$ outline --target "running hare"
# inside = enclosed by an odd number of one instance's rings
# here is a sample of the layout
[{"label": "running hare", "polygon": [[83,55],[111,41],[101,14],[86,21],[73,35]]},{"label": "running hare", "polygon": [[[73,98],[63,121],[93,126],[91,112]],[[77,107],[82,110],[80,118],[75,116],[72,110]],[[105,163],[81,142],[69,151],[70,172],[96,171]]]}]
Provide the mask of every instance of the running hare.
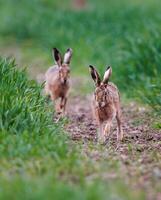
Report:
[{"label": "running hare", "polygon": [[[96,86],[95,90],[94,95],[93,107],[95,116],[100,129],[99,134],[99,140],[104,141],[105,141],[106,137],[106,136],[110,134],[110,128],[113,120],[116,116],[118,126],[117,135],[117,141],[119,141],[123,139],[123,132],[121,122],[121,116],[120,99],[119,92],[117,88],[113,83],[109,82],[109,79],[112,73],[112,69],[109,65],[106,70],[102,82],[98,73],[94,67],[90,65],[89,67],[92,78],[94,81]],[[106,122],[105,128],[103,128],[103,123]]]},{"label": "running hare", "polygon": [[45,81],[46,79],[45,86],[45,92],[50,96],[52,101],[54,101],[60,98],[60,102],[57,107],[56,110],[56,112],[60,114],[61,112],[64,116],[65,113],[67,98],[68,91],[70,86],[69,79],[70,72],[70,68],[69,66],[72,55],[72,49],[68,48],[64,56],[64,60],[63,60],[61,55],[57,48],[53,48],[52,51],[53,56],[55,60],[56,64],[48,69],[45,75]]}]

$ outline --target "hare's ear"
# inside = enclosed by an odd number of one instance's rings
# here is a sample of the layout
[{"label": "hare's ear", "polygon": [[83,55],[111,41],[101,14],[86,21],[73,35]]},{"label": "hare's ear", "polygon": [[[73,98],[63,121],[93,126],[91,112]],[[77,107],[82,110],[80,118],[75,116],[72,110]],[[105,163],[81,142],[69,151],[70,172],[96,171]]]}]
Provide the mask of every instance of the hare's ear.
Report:
[{"label": "hare's ear", "polygon": [[108,83],[110,77],[112,73],[112,68],[109,66],[108,66],[105,72],[103,79],[103,83]]},{"label": "hare's ear", "polygon": [[91,75],[92,78],[96,84],[96,86],[99,86],[101,82],[100,76],[96,70],[92,65],[89,65],[89,68]]},{"label": "hare's ear", "polygon": [[72,56],[72,52],[73,52],[71,48],[68,48],[64,56],[64,63],[66,64],[70,64],[70,61]]},{"label": "hare's ear", "polygon": [[60,67],[62,64],[62,58],[60,53],[58,49],[57,48],[53,48],[52,51],[53,56],[57,65]]}]

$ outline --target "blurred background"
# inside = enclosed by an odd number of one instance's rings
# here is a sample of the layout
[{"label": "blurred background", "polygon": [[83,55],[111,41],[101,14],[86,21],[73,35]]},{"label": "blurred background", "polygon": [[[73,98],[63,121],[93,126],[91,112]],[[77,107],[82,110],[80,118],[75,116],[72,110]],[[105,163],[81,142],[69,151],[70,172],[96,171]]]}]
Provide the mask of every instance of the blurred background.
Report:
[{"label": "blurred background", "polygon": [[5,57],[14,57],[19,66],[27,67],[30,75],[34,78],[40,73],[42,73],[50,66],[54,63],[51,53],[51,47],[57,47],[63,53],[68,47],[72,48],[74,53],[72,61],[72,74],[75,76],[83,76],[87,88],[88,83],[93,84],[88,71],[88,65],[91,64],[98,68],[102,76],[107,65],[111,65],[113,69],[112,81],[116,83],[124,95],[130,97],[143,101],[153,107],[156,113],[160,113],[161,107],[161,25],[161,2],[158,0],[123,0],[119,1],[113,0],[29,0],[0,0],[0,56]]},{"label": "blurred background", "polygon": [[[161,200],[161,122],[159,114],[161,114],[161,0],[49,0],[0,0],[0,199],[27,200],[42,200],[47,199],[68,200],[133,200],[149,200]],[[125,133],[125,140],[118,145],[116,141],[115,128],[106,145],[101,145],[95,141],[95,127],[88,112],[90,104],[89,99],[89,93],[93,92],[94,85],[88,70],[88,64],[96,66],[102,77],[107,65],[112,65],[113,73],[110,80],[117,84],[121,93],[123,112],[123,122]],[[53,104],[46,102],[42,92],[42,87],[32,79],[42,78],[48,67],[54,64],[51,52],[52,47],[57,47],[63,54],[69,46],[74,50],[71,65],[71,76],[74,86],[69,99],[73,99],[70,104],[73,112],[69,119],[63,119],[58,123],[53,123]],[[27,74],[22,70],[15,69],[15,63],[17,68],[27,68]],[[15,62],[11,59],[3,59],[7,57],[14,58]],[[72,135],[65,133],[70,129]],[[87,140],[92,137],[93,141]]]}]

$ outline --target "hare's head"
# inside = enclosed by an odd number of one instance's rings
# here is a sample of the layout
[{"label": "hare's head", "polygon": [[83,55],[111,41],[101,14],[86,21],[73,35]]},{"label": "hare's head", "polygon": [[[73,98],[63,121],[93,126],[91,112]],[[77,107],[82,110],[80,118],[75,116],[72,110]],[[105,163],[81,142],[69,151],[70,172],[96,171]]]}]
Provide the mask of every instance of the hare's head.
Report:
[{"label": "hare's head", "polygon": [[112,68],[110,66],[106,69],[102,82],[100,76],[97,71],[94,67],[90,65],[89,67],[92,79],[94,80],[96,88],[95,89],[95,94],[94,92],[95,98],[95,100],[98,106],[101,107],[105,106],[106,102],[106,89],[109,79],[110,75],[111,77],[112,72]]},{"label": "hare's head", "polygon": [[62,59],[62,57],[58,49],[57,48],[53,48],[52,52],[53,54],[53,58],[54,56],[55,61],[59,68],[59,75],[61,82],[61,83],[65,84],[69,78],[70,72],[70,68],[69,66],[72,55],[72,50],[71,48],[67,49],[67,50],[64,56],[64,59]]}]

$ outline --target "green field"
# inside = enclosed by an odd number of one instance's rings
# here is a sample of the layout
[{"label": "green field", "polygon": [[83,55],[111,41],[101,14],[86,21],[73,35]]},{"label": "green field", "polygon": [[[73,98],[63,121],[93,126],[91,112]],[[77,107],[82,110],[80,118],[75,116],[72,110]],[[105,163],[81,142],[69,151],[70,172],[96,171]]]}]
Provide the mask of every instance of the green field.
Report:
[{"label": "green field", "polygon": [[[57,124],[53,122],[53,109],[52,104],[48,104],[42,94],[43,85],[39,85],[35,81],[38,75],[44,73],[46,69],[54,63],[51,53],[52,47],[56,47],[63,52],[70,46],[73,50],[73,56],[71,66],[71,77],[82,80],[78,88],[72,90],[71,96],[80,96],[84,98],[93,91],[93,84],[88,69],[89,64],[96,66],[102,76],[107,65],[111,65],[113,69],[112,79],[118,86],[122,95],[123,107],[129,106],[125,114],[131,112],[130,101],[138,104],[133,112],[140,113],[139,109],[143,107],[145,111],[144,117],[131,114],[132,122],[136,127],[145,123],[149,129],[142,134],[161,134],[161,128],[160,116],[161,112],[161,27],[161,2],[157,0],[124,0],[120,1],[104,0],[89,0],[83,9],[75,9],[71,1],[45,0],[0,0],[0,7],[0,199],[54,199],[59,200],[68,199],[79,200],[88,199],[95,200],[99,199],[118,200],[145,199],[152,200],[161,198],[161,186],[160,182],[161,176],[161,153],[160,148],[161,142],[158,138],[156,149],[154,140],[147,143],[144,152],[141,145],[133,142],[126,143],[128,159],[127,164],[121,152],[117,152],[113,145],[103,146],[91,141],[85,143],[81,140],[74,142],[65,129],[66,125],[70,123],[70,119],[63,119]],[[144,155],[147,160],[144,162]]]}]

